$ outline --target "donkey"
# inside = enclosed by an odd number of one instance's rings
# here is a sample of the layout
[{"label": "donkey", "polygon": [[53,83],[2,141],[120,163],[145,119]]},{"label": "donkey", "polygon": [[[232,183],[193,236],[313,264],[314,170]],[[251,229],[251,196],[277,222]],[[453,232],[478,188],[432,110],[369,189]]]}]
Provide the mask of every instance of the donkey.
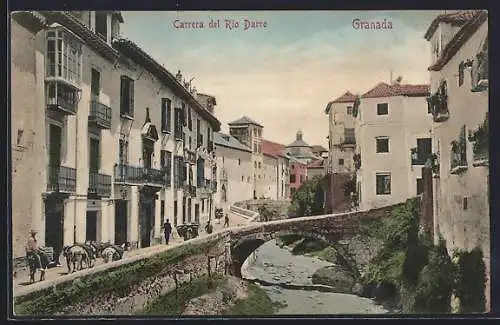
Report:
[{"label": "donkey", "polygon": [[[68,246],[64,247],[63,252],[67,262],[68,272],[69,273],[75,272],[77,269],[82,271],[83,267],[83,263],[85,263],[87,267],[90,265],[90,258],[88,250],[84,248],[82,244],[74,244],[76,245]],[[71,265],[74,267],[71,269]]]},{"label": "donkey", "polygon": [[111,245],[103,249],[101,256],[103,259],[105,263],[122,259],[123,257],[124,252],[128,249],[128,247],[126,243],[123,244],[119,246],[117,245]]},{"label": "donkey", "polygon": [[45,272],[50,261],[48,257],[44,252],[39,250],[35,252],[27,252],[27,260],[29,269],[30,283],[35,283],[35,276],[37,269],[40,269],[40,277],[39,281],[45,280]]}]

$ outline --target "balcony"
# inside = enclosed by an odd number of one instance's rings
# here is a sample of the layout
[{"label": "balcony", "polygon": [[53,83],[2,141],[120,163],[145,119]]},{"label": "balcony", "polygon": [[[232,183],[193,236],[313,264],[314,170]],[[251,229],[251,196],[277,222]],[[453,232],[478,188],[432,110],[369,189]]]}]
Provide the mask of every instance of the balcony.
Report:
[{"label": "balcony", "polygon": [[58,81],[48,81],[47,84],[46,102],[47,108],[56,111],[60,112],[66,115],[74,115],[77,113],[78,99],[78,90],[71,87],[62,82]]},{"label": "balcony", "polygon": [[60,166],[50,166],[49,164],[48,169],[47,192],[61,192],[72,193],[76,192],[76,169]]},{"label": "balcony", "polygon": [[111,195],[112,177],[109,175],[94,173],[89,173],[89,181],[88,194],[95,195],[101,197],[110,197]]},{"label": "balcony", "polygon": [[111,108],[103,104],[96,100],[90,100],[89,120],[89,124],[92,124],[102,129],[110,129],[111,127],[112,112]]},{"label": "balcony", "polygon": [[473,143],[473,166],[489,166],[489,133],[488,116],[487,112],[483,124],[479,125],[477,129],[473,131],[469,131],[468,140]]},{"label": "balcony", "polygon": [[197,190],[196,186],[192,185],[184,185],[183,189],[185,194],[186,194],[192,197],[196,197],[197,195]]},{"label": "balcony", "polygon": [[487,53],[481,52],[476,57],[473,63],[472,61],[471,80],[471,92],[479,92],[487,90],[489,85],[488,62],[488,57]]},{"label": "balcony", "polygon": [[157,186],[161,187],[166,186],[167,183],[165,171],[161,170],[143,167],[139,167],[128,165],[120,165],[116,164],[115,167],[115,176],[114,183],[135,184],[140,184]]},{"label": "balcony", "polygon": [[354,147],[356,143],[355,136],[355,130],[351,128],[347,128],[349,129],[345,129],[344,134],[344,140],[342,141],[342,145],[345,147]]},{"label": "balcony", "polygon": [[354,166],[358,171],[361,167],[361,154],[357,153],[359,154],[354,154],[353,157]]},{"label": "balcony", "polygon": [[450,174],[457,174],[461,173],[467,169],[466,146],[466,142],[461,140],[459,141],[453,141],[451,144],[452,148],[451,149],[451,169]]},{"label": "balcony", "polygon": [[425,162],[426,164],[428,158],[418,154],[417,148],[412,148],[411,151],[411,164],[412,166],[417,165],[425,165]]},{"label": "balcony", "polygon": [[428,158],[425,164],[426,167],[430,167],[432,169],[433,177],[435,178],[439,178],[440,176],[440,166],[439,155],[434,153],[431,153]]},{"label": "balcony", "polygon": [[174,135],[175,139],[180,141],[184,139],[184,135],[182,125],[176,125],[174,129]]},{"label": "balcony", "polygon": [[192,165],[196,164],[196,153],[193,151],[188,149],[184,149],[184,162],[188,163]]}]

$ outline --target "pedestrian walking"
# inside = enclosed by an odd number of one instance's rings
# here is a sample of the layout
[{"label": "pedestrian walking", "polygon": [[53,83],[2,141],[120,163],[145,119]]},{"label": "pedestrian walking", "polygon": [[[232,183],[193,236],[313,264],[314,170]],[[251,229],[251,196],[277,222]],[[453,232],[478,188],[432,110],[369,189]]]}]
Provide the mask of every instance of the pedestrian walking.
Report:
[{"label": "pedestrian walking", "polygon": [[166,244],[168,245],[169,243],[170,236],[172,231],[172,227],[168,219],[167,219],[163,226],[164,230],[164,235]]},{"label": "pedestrian walking", "polygon": [[229,217],[227,212],[225,215],[225,219],[223,227],[225,227],[223,228],[229,227]]}]

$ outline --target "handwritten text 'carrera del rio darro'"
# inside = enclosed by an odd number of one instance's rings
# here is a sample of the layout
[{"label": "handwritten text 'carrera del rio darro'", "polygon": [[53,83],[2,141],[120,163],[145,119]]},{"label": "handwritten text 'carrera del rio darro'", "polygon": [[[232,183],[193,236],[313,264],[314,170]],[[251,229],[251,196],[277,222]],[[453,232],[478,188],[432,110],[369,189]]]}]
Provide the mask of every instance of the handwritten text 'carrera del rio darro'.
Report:
[{"label": "handwritten text 'carrera del rio darro'", "polygon": [[184,21],[177,19],[173,21],[173,27],[176,29],[218,29],[239,30],[264,29],[268,27],[267,21],[254,20],[246,19],[241,20],[231,19],[211,19],[207,22],[199,21]]}]

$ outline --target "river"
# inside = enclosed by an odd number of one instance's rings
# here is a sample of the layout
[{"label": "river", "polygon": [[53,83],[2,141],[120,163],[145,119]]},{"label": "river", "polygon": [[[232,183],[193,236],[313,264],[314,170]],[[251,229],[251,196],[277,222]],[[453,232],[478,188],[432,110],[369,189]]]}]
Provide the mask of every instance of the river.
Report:
[{"label": "river", "polygon": [[[274,240],[262,245],[245,263],[242,269],[242,274],[244,278],[250,279],[254,278],[273,283],[285,283],[293,285],[312,285],[311,278],[315,271],[325,266],[331,265],[331,263],[311,257],[299,255],[292,255],[290,251],[279,247]],[[382,307],[374,303],[371,299],[359,297],[354,295],[326,292],[284,289],[278,286],[262,286],[272,301],[281,306],[277,314],[376,314],[388,313]]]}]

